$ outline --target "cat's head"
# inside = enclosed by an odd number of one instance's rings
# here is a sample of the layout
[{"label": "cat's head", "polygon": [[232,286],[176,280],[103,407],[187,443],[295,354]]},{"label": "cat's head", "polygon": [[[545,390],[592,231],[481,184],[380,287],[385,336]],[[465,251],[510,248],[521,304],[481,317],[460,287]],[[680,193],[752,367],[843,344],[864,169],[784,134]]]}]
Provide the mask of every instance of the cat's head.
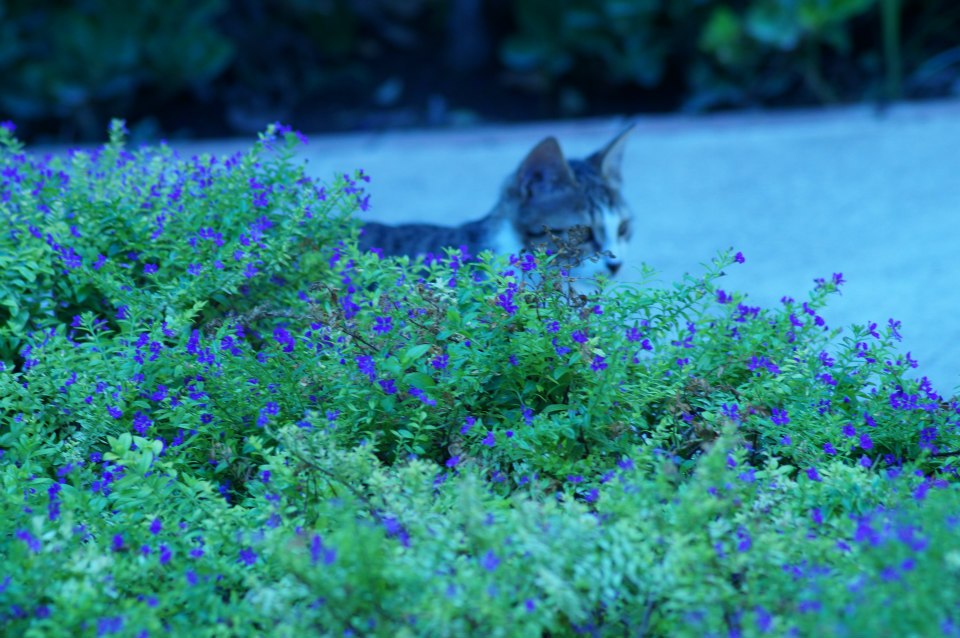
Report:
[{"label": "cat's head", "polygon": [[602,273],[613,276],[620,269],[626,256],[631,233],[632,215],[621,194],[622,180],[621,165],[625,143],[632,126],[619,134],[606,146],[582,160],[566,160],[555,137],[548,137],[535,146],[505,182],[496,212],[509,221],[509,227],[520,246],[528,250],[543,244],[556,251],[558,240],[587,258],[599,255],[597,260],[585,259],[575,270],[576,276],[587,277]]}]

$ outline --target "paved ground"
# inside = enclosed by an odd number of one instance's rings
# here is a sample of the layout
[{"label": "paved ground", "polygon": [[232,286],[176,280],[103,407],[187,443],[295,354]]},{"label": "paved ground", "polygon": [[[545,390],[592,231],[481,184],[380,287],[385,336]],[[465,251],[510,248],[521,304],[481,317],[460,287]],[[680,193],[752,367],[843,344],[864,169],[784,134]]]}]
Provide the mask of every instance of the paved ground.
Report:
[{"label": "paved ground", "polygon": [[[632,263],[644,261],[657,269],[666,283],[687,271],[695,272],[720,249],[732,246],[746,254],[746,264],[731,270],[726,288],[747,292],[755,305],[775,305],[783,294],[804,300],[815,279],[841,271],[848,282],[823,314],[832,327],[895,318],[902,321],[903,351],[909,351],[943,394],[951,394],[960,384],[960,101],[898,106],[880,116],[869,107],[779,114],[745,114],[693,118],[672,116],[639,118],[624,160],[625,194],[636,215],[632,255],[623,274],[629,280]],[[372,206],[368,218],[389,222],[422,221],[454,223],[485,214],[495,200],[502,179],[537,141],[550,134],[557,136],[567,154],[575,157],[597,149],[625,125],[626,120],[596,120],[434,132],[396,132],[315,137],[304,150],[312,174],[324,177],[362,167],[371,177]]]}]

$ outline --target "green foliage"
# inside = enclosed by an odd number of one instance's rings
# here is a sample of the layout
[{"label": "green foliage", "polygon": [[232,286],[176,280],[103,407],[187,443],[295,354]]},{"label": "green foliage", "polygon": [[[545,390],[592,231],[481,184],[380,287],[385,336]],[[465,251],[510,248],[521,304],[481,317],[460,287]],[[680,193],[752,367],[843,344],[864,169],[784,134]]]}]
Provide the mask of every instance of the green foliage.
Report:
[{"label": "green foliage", "polygon": [[[549,84],[586,85],[600,81],[617,85],[659,87],[670,70],[680,68],[687,84],[685,105],[692,109],[767,102],[788,97],[829,102],[867,97],[899,98],[902,73],[917,70],[944,45],[934,25],[957,17],[945,4],[894,0],[752,0],[732,3],[685,0],[568,0],[562,3],[548,0],[523,0],[515,4],[517,30],[500,46],[503,64],[518,72],[542,76]],[[908,51],[900,42],[907,16],[920,16],[910,23],[918,34]]]},{"label": "green foliage", "polygon": [[210,27],[228,4],[222,0],[146,0],[133,3],[120,0],[92,0],[74,3],[16,1],[0,2],[0,72],[4,79],[4,89],[0,96],[0,110],[21,119],[79,113],[79,125],[100,127],[96,115],[107,102],[117,109],[118,100],[129,102],[137,90],[146,87],[160,87],[170,92],[208,81],[224,69],[232,54],[231,44]]},{"label": "green foliage", "polygon": [[120,124],[102,150],[61,159],[26,156],[8,129],[0,129],[3,173],[0,212],[8,226],[2,250],[20,265],[36,258],[35,294],[19,268],[4,269],[0,281],[16,308],[29,308],[25,325],[12,310],[2,318],[6,349],[0,358],[0,620],[12,635],[152,635],[615,636],[934,634],[956,634],[956,571],[958,405],[904,374],[915,363],[893,354],[899,324],[857,326],[843,341],[817,315],[843,277],[818,281],[808,300],[763,310],[717,286],[742,255],[726,253],[673,287],[625,286],[581,294],[546,254],[472,258],[457,250],[413,262],[358,252],[350,211],[363,202],[363,172],[323,188],[289,161],[296,134],[273,125],[250,152],[224,160],[179,157],[167,148],[126,152]]}]

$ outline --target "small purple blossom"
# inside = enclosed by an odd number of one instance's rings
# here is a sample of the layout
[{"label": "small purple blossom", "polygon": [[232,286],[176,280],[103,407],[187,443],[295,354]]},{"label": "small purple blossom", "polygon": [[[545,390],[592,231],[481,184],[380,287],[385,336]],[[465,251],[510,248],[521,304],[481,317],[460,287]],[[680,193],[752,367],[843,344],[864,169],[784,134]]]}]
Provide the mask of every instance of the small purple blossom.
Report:
[{"label": "small purple blossom", "polygon": [[310,547],[311,561],[314,565],[322,561],[324,565],[329,566],[335,562],[337,553],[335,549],[326,547],[319,534],[314,534],[311,539]]},{"label": "small purple blossom", "polygon": [[378,382],[381,388],[386,394],[391,395],[396,394],[397,388],[394,379],[383,379]]},{"label": "small purple blossom", "polygon": [[442,354],[437,356],[431,360],[431,365],[437,370],[442,370],[446,368],[448,364],[449,360],[449,356],[446,354]]},{"label": "small purple blossom", "polygon": [[785,425],[791,422],[789,418],[786,410],[775,408],[771,410],[771,418],[772,422],[776,425]]},{"label": "small purple blossom", "polygon": [[376,334],[384,335],[390,332],[393,329],[392,318],[388,316],[380,316],[375,318],[375,324],[373,330]]},{"label": "small purple blossom", "polygon": [[364,355],[356,357],[355,362],[360,372],[368,377],[372,381],[376,380],[375,362],[372,357]]},{"label": "small purple blossom", "polygon": [[765,369],[774,376],[780,374],[780,369],[774,362],[764,357],[758,357],[754,354],[747,366],[751,371],[755,371],[761,368]]},{"label": "small purple blossom", "polygon": [[492,550],[488,550],[481,559],[480,562],[481,566],[487,571],[492,572],[496,570],[501,561]]},{"label": "small purple blossom", "polygon": [[247,547],[240,551],[237,563],[238,562],[242,563],[248,566],[252,566],[257,562],[258,556],[251,548]]},{"label": "small purple blossom", "polygon": [[423,403],[430,406],[437,406],[436,400],[435,400],[427,396],[424,391],[419,389],[415,387],[411,387],[408,391],[408,393],[418,399]]}]

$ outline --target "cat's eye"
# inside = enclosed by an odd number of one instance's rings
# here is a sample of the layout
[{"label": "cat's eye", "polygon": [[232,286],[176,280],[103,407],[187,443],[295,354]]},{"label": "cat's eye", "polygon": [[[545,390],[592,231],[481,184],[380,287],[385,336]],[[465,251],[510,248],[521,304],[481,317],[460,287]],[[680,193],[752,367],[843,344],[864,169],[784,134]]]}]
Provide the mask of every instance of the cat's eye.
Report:
[{"label": "cat's eye", "polygon": [[624,237],[628,234],[629,230],[629,222],[625,220],[619,224],[618,231],[618,237]]}]

